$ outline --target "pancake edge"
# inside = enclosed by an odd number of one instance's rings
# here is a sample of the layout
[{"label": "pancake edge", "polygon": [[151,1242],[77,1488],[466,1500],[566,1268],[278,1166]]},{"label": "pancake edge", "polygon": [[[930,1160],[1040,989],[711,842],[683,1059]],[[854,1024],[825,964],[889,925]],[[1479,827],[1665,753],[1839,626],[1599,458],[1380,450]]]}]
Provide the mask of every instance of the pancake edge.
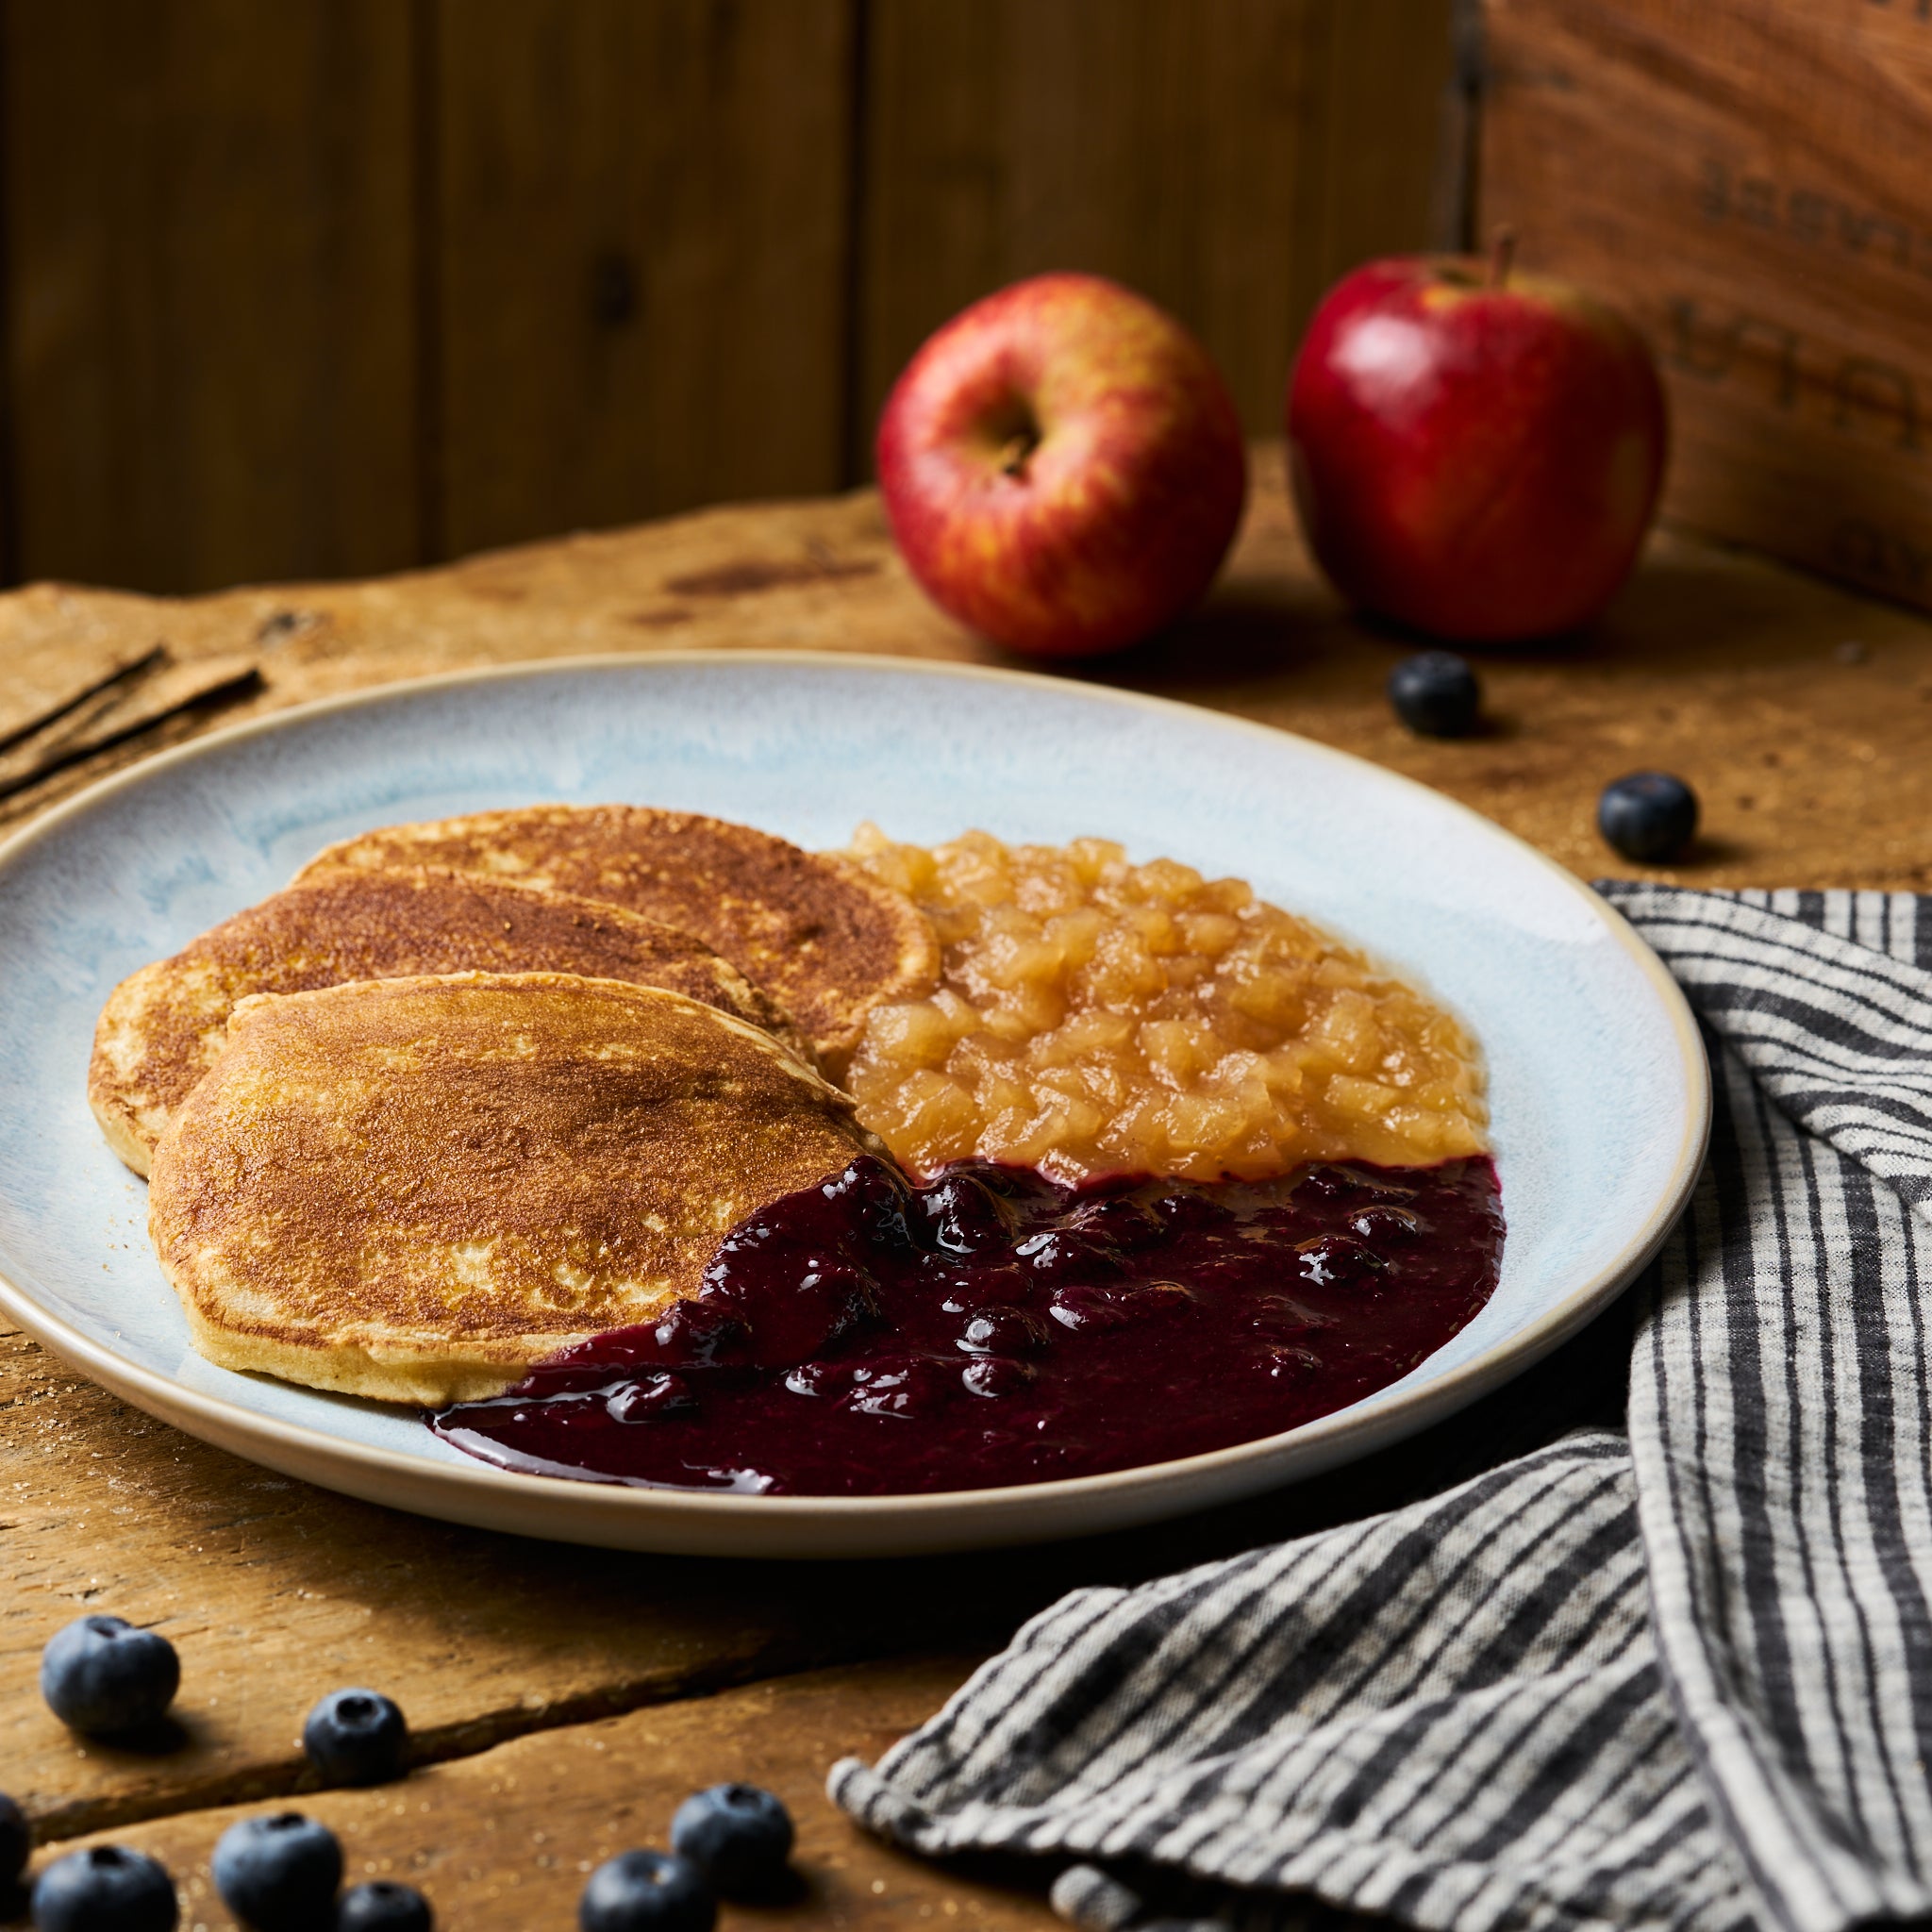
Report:
[{"label": "pancake edge", "polygon": [[[768,1008],[772,1019],[751,1022],[816,1072],[822,1067],[814,1046],[789,1011],[724,956],[694,935],[649,918],[618,903],[436,866],[385,867],[323,864],[318,860],[283,887],[216,923],[164,958],[147,962],[117,983],[108,996],[96,1023],[87,1078],[88,1103],[111,1151],[134,1173],[145,1179],[150,1174],[153,1154],[173,1109],[160,1108],[161,1125],[151,1128],[126,1096],[126,1084],[113,1074],[102,1041],[118,1020],[140,1033],[144,991],[211,934],[303,885],[324,883],[330,879],[391,876],[445,878],[486,891],[497,889],[564,908],[582,907],[615,924],[676,933],[713,957],[750,999]],[[411,974],[389,977],[452,976]],[[591,979],[605,975],[583,974],[567,975]],[[745,1016],[714,1008],[732,1019]],[[293,997],[284,993],[243,996]],[[366,983],[343,979],[334,985]]]},{"label": "pancake edge", "polygon": [[[347,1341],[307,1341],[212,1321],[199,1304],[194,1282],[175,1265],[154,1227],[155,1197],[151,1191],[146,1220],[149,1241],[162,1274],[181,1307],[196,1352],[216,1367],[271,1376],[290,1384],[391,1405],[433,1408],[503,1394],[541,1362],[606,1330],[561,1331],[491,1346],[464,1346],[445,1336],[446,1354]],[[229,1031],[260,1009],[284,1003],[340,998],[347,987],[366,995],[401,987],[515,984],[541,988],[559,982],[614,991],[619,997],[682,1006],[737,1033],[765,1053],[854,1130],[855,1148],[891,1159],[883,1143],[856,1119],[854,1100],[767,1031],[753,1023],[670,990],[582,975],[543,973],[504,974],[475,972],[345,982],[290,994],[251,994],[238,1003],[228,1022]],[[668,1290],[649,1309],[640,1308],[634,1321],[649,1320],[684,1297]],[[168,1141],[178,1112],[158,1144],[158,1153]]]}]

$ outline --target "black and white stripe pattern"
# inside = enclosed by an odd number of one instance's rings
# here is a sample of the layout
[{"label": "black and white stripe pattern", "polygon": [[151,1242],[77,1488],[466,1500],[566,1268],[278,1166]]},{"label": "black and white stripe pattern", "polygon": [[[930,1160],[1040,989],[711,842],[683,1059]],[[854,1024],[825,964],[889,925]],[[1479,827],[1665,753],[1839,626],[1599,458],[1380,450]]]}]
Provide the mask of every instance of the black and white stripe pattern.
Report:
[{"label": "black and white stripe pattern", "polygon": [[1672,966],[1708,1030],[1718,1088],[1713,1152],[1691,1206],[1645,1283],[1631,1376],[1630,1437],[1582,1433],[1410,1508],[1125,1591],[1081,1591],[1037,1618],[938,1715],[872,1769],[848,1759],[832,1772],[833,1797],[868,1825],[923,1852],[1032,1851],[1064,1865],[1053,1899],[1070,1920],[1111,1932],[1160,1904],[1196,1924],[1274,1926],[1302,1920],[1308,1898],[1447,1932],[1574,1926],[1834,1932],[1867,1920],[1932,1915],[1932,1418],[1923,1281],[1932,1268],[1932,900],[1872,893],[1716,894],[1621,884],[1604,889]]}]

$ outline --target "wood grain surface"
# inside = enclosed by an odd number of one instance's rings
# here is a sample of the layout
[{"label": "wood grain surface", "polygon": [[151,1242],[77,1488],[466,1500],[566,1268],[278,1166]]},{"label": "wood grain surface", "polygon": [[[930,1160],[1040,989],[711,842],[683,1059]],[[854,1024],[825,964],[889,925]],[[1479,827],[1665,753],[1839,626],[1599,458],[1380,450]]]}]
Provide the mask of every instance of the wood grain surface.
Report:
[{"label": "wood grain surface", "polygon": [[[813,1797],[832,1757],[875,1754],[1031,1612],[1077,1584],[1118,1584],[1399,1504],[1589,1421],[1619,1415],[1628,1318],[1615,1307],[1586,1336],[1476,1407],[1398,1448],[1274,1496],[1157,1528],[1035,1550],[902,1563],[767,1565],[643,1557],[534,1543],[405,1517],[273,1476],[146,1419],[74,1376],[19,1335],[0,1337],[0,1544],[10,1587],[0,1606],[0,1783],[25,1801],[49,1843],[102,1829],[158,1848],[191,1885],[189,1930],[225,1924],[206,1890],[205,1853],[234,1806],[308,1791],[295,1730],[325,1690],[370,1680],[409,1710],[422,1762],[403,1785],[368,1794],[300,1795],[345,1832],[355,1864],[422,1875],[449,1924],[567,1924],[583,1860],[660,1836],[674,1798],[717,1776],[767,1776],[801,1808],[808,1889],[776,1920],[885,1927],[915,1918],[1044,1925],[1044,1874],[929,1873],[865,1842]],[[1379,687],[1407,641],[1357,624],[1307,572],[1284,502],[1277,448],[1260,448],[1253,509],[1227,578],[1197,617],[1125,659],[1069,674],[1201,701],[1363,752],[1468,799],[1585,874],[1615,870],[1589,826],[1600,780],[1637,764],[1680,769],[1705,791],[1710,835],[1675,875],[1693,883],[1923,885],[1932,871],[1932,782],[1920,751],[1932,702],[1932,625],[1750,558],[1667,537],[1598,629],[1560,650],[1485,657],[1493,728],[1460,744],[1411,740],[1390,721]],[[585,652],[790,646],[1001,661],[925,606],[894,561],[873,496],[725,510],[480,558],[448,569],[364,583],[271,587],[178,602],[42,584],[0,598],[0,720],[162,642],[182,665],[243,655],[260,665],[260,687],[225,708],[184,714],[0,802],[0,820],[16,824],[145,748],[293,703],[424,673]],[[185,1659],[178,1730],[137,1751],[76,1741],[45,1712],[33,1685],[41,1645],[85,1608],[111,1610],[167,1630]]]},{"label": "wood grain surface", "polygon": [[4,375],[8,434],[0,478],[0,518],[10,532],[8,575],[63,575],[177,589],[306,571],[350,573],[392,569],[421,557],[416,473],[412,46],[408,8],[387,0],[93,0],[80,7],[12,0],[0,10],[0,142],[7,324]]},{"label": "wood grain surface", "polygon": [[1364,256],[1429,242],[1452,0],[0,0],[0,583],[50,575],[167,591],[418,565],[489,545],[730,500],[829,490],[866,479],[879,398],[924,333],[1008,277],[1053,267],[1091,267],[1138,283],[1200,330],[1224,362],[1252,433],[1274,433],[1299,327],[1324,283]]},{"label": "wood grain surface", "polygon": [[1556,271],[1628,308],[1659,354],[1674,409],[1674,445],[1667,513],[1687,526],[1749,543],[1921,607],[1932,606],[1932,357],[1923,323],[1932,258],[1932,188],[1917,159],[1932,138],[1932,15],[1910,0],[1487,0],[1489,80],[1483,113],[1482,219],[1514,225],[1524,265]]},{"label": "wood grain surface", "polygon": [[541,531],[607,524],[726,496],[783,495],[835,489],[843,477],[841,370],[847,308],[847,225],[852,196],[853,11],[846,0],[762,0],[730,8],[710,0],[438,1],[434,344],[426,379],[437,386],[439,514],[429,555],[455,555]]},{"label": "wood grain surface", "polygon": [[1200,333],[1227,378],[1251,434],[1277,430],[1292,349],[1319,294],[1342,270],[1374,254],[1421,247],[1430,240],[1439,115],[1452,58],[1447,8],[1432,0],[1216,0],[1206,9],[1194,0],[882,0],[873,8],[866,92],[855,443],[865,454],[889,385],[925,335],[970,301],[1018,276],[1063,267],[1112,275],[1174,308]]},{"label": "wood grain surface", "polygon": [[[1692,883],[1922,885],[1932,879],[1932,766],[1918,749],[1932,718],[1932,632],[1917,618],[1752,558],[1667,534],[1653,540],[1642,569],[1597,625],[1568,643],[1476,658],[1489,692],[1490,729],[1465,741],[1421,741],[1396,725],[1381,695],[1388,671],[1414,641],[1355,620],[1309,570],[1287,503],[1279,446],[1257,447],[1251,508],[1227,571],[1203,608],[1159,640],[1104,665],[1060,670],[1244,714],[1373,758],[1465,800],[1586,876],[1631,874],[1595,837],[1593,805],[1603,783],[1633,768],[1679,771],[1705,797],[1705,837],[1667,876]],[[44,584],[0,596],[0,660],[47,678],[53,661],[88,665],[124,643],[166,641],[178,659],[254,653],[263,682],[220,717],[242,717],[395,678],[575,653],[795,647],[1016,665],[926,605],[899,564],[873,491],[838,498],[717,511],[483,556],[446,568],[363,583],[256,588],[180,602]],[[197,715],[0,805],[2,826],[157,742],[177,741],[213,720]]]},{"label": "wood grain surface", "polygon": [[[418,1886],[451,1932],[525,1932],[574,1924],[575,1898],[588,1872],[608,1857],[641,1844],[663,1845],[672,1811],[693,1788],[745,1777],[779,1793],[798,1824],[797,1890],[769,1906],[724,1907],[723,1932],[807,1923],[828,1927],[930,1924],[968,1932],[997,1932],[1055,1923],[1011,1872],[1001,1884],[986,1866],[937,1867],[893,1852],[850,1828],[824,1797],[824,1766],[848,1752],[873,1757],[939,1705],[963,1677],[969,1661],[937,1658],[801,1676],[507,1743],[374,1791],[323,1793],[301,1804],[337,1832],[345,1851],[345,1883],[381,1876]],[[219,1807],[111,1834],[159,1857],[176,1877],[190,1932],[236,1932],[210,1881],[208,1859],[220,1834],[246,1811]]]}]

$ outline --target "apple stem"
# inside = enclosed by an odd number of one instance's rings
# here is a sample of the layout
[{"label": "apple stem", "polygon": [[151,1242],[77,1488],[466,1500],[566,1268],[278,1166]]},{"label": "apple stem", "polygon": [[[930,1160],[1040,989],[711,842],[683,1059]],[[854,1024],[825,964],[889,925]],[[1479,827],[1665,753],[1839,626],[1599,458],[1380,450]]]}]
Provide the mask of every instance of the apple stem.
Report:
[{"label": "apple stem", "polygon": [[1002,451],[1000,466],[1004,474],[1017,479],[1024,479],[1030,458],[1039,445],[1040,438],[1037,432],[1029,430],[1013,436]]},{"label": "apple stem", "polygon": [[1516,235],[1513,227],[1504,225],[1494,229],[1491,240],[1487,286],[1499,290],[1505,287],[1512,265],[1516,245]]}]

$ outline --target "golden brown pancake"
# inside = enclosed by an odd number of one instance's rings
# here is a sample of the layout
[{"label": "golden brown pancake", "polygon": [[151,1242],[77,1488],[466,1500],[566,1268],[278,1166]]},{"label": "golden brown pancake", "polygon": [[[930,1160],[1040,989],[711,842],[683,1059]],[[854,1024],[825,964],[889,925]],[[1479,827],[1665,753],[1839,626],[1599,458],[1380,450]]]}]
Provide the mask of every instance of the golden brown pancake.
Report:
[{"label": "golden brown pancake", "polygon": [[154,1153],[149,1233],[203,1355],[221,1365],[382,1400],[435,1405],[499,1393],[537,1360],[600,1331],[638,1324],[695,1291],[723,1234],[751,1212],[838,1172],[876,1144],[852,1119],[847,1100],[757,1026],[675,993],[605,980],[542,974],[395,978],[242,1002],[215,1063],[176,1111]]},{"label": "golden brown pancake", "polygon": [[430,864],[609,901],[700,936],[795,1017],[836,1078],[858,1041],[868,1011],[880,1003],[923,997],[937,985],[939,952],[932,927],[908,899],[842,858],[811,854],[756,829],[692,814],[625,806],[582,808],[556,804],[377,830],[328,848],[299,875],[305,879],[329,868]]},{"label": "golden brown pancake", "polygon": [[89,1077],[89,1100],[111,1147],[135,1172],[144,1174],[167,1118],[219,1054],[229,1016],[241,1000],[256,993],[291,993],[358,980],[475,971],[570,973],[668,989],[750,1021],[808,1057],[809,1049],[785,1014],[698,938],[603,902],[420,868],[408,872],[338,872],[297,884],[207,932],[172,958],[144,967],[114,990],[98,1023]]}]

